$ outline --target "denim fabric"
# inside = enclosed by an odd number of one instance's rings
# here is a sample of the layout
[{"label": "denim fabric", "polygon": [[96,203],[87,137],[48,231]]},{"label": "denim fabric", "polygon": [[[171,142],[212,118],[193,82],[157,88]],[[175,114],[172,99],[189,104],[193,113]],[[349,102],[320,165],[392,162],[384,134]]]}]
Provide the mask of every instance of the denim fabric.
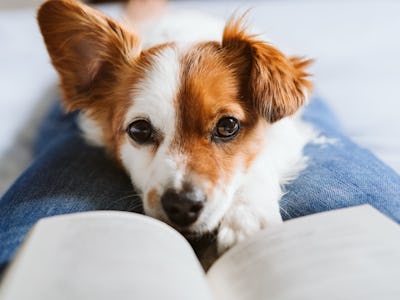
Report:
[{"label": "denim fabric", "polygon": [[305,147],[304,151],[309,160],[306,168],[297,179],[285,187],[286,193],[280,203],[282,216],[286,220],[292,218],[328,210],[364,204],[369,204],[399,223],[400,219],[400,176],[374,156],[371,152],[356,145],[351,141],[340,131],[337,121],[323,101],[316,99],[308,105],[303,114],[303,119],[313,124],[317,128],[321,135],[329,139],[329,143],[321,144],[309,144]]},{"label": "denim fabric", "polygon": [[141,202],[133,190],[129,179],[123,170],[119,169],[114,162],[109,159],[102,149],[89,146],[83,141],[75,122],[76,114],[63,114],[58,104],[44,121],[37,138],[37,142],[34,148],[35,158],[32,164],[17,180],[3,196],[0,200],[0,271],[10,259],[32,225],[41,218],[56,215],[83,211],[100,210],[118,210],[142,212]]},{"label": "denim fabric", "polygon": [[[44,122],[38,136],[35,148],[35,159],[31,166],[27,169],[0,200],[0,266],[4,266],[10,259],[32,225],[41,218],[54,215],[93,210],[120,210],[142,212],[140,199],[135,195],[128,176],[110,160],[101,149],[89,146],[84,143],[75,122],[76,114],[63,114],[57,105]],[[304,111],[304,119],[314,124],[324,136],[336,139],[335,143],[307,145],[305,152],[309,159],[308,166],[294,182],[285,187],[286,192],[281,202],[283,218],[287,219],[331,209],[369,203],[400,223],[400,177],[368,151],[357,146],[342,134],[334,117],[326,106],[321,100],[315,99]]]}]

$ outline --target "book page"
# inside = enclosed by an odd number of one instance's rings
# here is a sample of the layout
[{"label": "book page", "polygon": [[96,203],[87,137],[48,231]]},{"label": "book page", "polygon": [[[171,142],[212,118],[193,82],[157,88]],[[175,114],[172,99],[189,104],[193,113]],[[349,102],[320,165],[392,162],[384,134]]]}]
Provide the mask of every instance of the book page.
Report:
[{"label": "book page", "polygon": [[211,287],[217,299],[223,300],[284,299],[328,299],[400,299],[400,226],[368,205],[322,213],[291,220],[265,230],[231,249],[212,266],[207,275]]},{"label": "book page", "polygon": [[168,225],[145,216],[124,212],[103,212],[99,211],[52,217],[41,220],[34,228],[7,273],[0,288],[0,299],[61,300],[91,299],[95,300],[126,299],[196,299],[203,300],[211,298],[204,273],[192,249],[185,239]]}]

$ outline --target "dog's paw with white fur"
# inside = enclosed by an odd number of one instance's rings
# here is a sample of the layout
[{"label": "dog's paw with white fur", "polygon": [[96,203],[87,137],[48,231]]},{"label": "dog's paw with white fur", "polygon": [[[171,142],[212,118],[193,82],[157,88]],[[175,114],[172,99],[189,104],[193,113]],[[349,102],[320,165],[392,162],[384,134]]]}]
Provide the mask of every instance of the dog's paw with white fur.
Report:
[{"label": "dog's paw with white fur", "polygon": [[233,205],[223,218],[220,224],[217,237],[217,250],[220,255],[237,243],[242,241],[268,226],[274,224],[278,224],[282,223],[282,219],[279,210],[267,211],[263,208],[258,207],[250,204],[241,202]]}]

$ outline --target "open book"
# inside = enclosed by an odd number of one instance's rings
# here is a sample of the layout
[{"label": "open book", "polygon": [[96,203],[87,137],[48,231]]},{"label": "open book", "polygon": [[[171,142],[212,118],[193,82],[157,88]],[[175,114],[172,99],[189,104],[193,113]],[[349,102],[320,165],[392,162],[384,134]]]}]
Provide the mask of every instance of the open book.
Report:
[{"label": "open book", "polygon": [[317,214],[292,220],[265,230],[228,251],[214,263],[206,274],[201,267],[191,247],[181,235],[164,223],[144,216],[125,212],[91,212],[52,217],[41,220],[30,233],[7,272],[0,286],[0,299],[28,299],[32,300],[79,299],[146,299],[196,300],[313,299],[400,299],[400,226],[367,205]]}]

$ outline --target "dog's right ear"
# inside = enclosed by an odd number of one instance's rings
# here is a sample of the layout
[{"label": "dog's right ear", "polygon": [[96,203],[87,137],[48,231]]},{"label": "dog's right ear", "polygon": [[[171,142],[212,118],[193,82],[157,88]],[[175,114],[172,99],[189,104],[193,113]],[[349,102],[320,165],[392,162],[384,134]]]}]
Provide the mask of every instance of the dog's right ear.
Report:
[{"label": "dog's right ear", "polygon": [[118,78],[119,70],[125,65],[131,65],[140,52],[140,41],[138,37],[125,29],[121,25],[99,12],[85,5],[73,0],[50,0],[42,4],[38,12],[38,20],[40,28],[42,34],[53,64],[59,74],[65,103],[68,110],[83,109],[89,108],[97,99],[101,98],[111,90]]},{"label": "dog's right ear", "polygon": [[309,80],[309,75],[305,70],[313,61],[297,57],[288,57],[271,45],[263,41],[258,40],[256,36],[246,32],[246,28],[244,24],[244,17],[238,18],[233,17],[227,23],[224,30],[222,42],[222,47],[228,51],[226,56],[230,61],[230,65],[234,68],[237,75],[241,76],[241,80],[245,85],[246,95],[252,103],[257,112],[270,123],[275,122],[285,117],[293,114],[306,102],[308,94],[311,90],[312,84]]}]

